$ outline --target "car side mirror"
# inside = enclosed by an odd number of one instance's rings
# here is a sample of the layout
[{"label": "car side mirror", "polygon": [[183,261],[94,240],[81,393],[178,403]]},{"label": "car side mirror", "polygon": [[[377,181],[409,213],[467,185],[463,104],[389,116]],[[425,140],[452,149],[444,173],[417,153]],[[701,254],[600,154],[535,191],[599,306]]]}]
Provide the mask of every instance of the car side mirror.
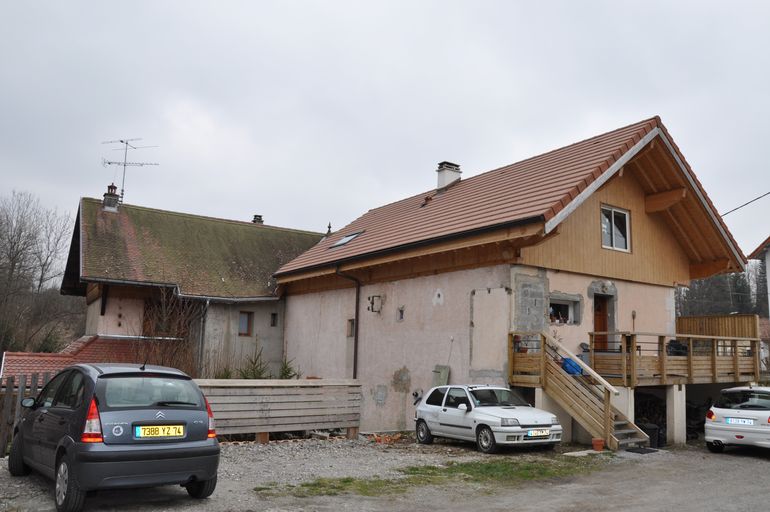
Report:
[{"label": "car side mirror", "polygon": [[35,399],[33,398],[27,397],[29,398],[24,398],[21,402],[21,406],[25,408],[33,408],[35,403]]},{"label": "car side mirror", "polygon": [[458,409],[462,411],[466,411],[468,410],[468,406],[464,403],[462,403],[458,405]]}]

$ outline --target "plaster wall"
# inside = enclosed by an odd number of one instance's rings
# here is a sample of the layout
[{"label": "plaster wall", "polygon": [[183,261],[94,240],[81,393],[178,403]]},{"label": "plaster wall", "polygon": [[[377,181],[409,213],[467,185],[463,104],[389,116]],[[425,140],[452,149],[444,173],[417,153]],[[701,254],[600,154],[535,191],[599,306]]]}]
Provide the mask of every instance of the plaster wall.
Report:
[{"label": "plaster wall", "polygon": [[144,299],[125,298],[118,296],[108,297],[104,315],[101,315],[101,300],[96,300],[87,306],[86,317],[86,335],[120,335],[141,336],[144,311]]},{"label": "plaster wall", "polygon": [[548,270],[546,274],[549,294],[560,293],[581,296],[581,310],[574,324],[561,324],[546,322],[546,327],[551,332],[555,331],[567,348],[574,352],[578,351],[580,343],[589,341],[588,333],[594,331],[594,293],[590,290],[596,286],[597,281],[603,281],[610,285],[605,289],[614,296],[614,330],[661,333],[675,333],[675,321],[674,288],[670,287],[616,280],[602,280],[594,276]]},{"label": "plaster wall", "polygon": [[[361,286],[358,377],[363,389],[362,431],[411,429],[414,409],[412,391],[426,391],[433,385],[436,365],[449,365],[449,383],[477,382],[504,385],[507,365],[507,335],[510,322],[510,272],[507,264],[397,281]],[[347,320],[354,318],[355,289],[288,296],[285,337],[288,357],[296,360],[305,375],[326,378],[352,377],[352,339],[347,336]]]},{"label": "plaster wall", "polygon": [[[263,360],[267,362],[271,373],[276,376],[283,359],[283,303],[279,301],[257,302],[233,304],[209,303],[206,317],[203,353],[204,374],[213,375],[228,366],[237,375],[237,371],[261,350]],[[239,317],[241,312],[252,312],[252,334],[247,336],[239,334]],[[276,314],[276,326],[271,325],[271,314]]]}]

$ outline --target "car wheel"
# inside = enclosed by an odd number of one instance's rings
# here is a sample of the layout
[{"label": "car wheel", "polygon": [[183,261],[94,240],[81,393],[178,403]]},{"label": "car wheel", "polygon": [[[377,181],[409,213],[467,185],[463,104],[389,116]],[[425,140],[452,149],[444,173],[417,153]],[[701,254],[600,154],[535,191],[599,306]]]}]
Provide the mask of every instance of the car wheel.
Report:
[{"label": "car wheel", "polygon": [[217,482],[217,476],[209,480],[191,482],[185,485],[186,490],[191,497],[198,499],[203,499],[209,497],[215,490]]},{"label": "car wheel", "polygon": [[711,442],[706,442],[706,446],[709,451],[713,453],[722,453],[724,449],[724,445],[722,444],[718,444]]},{"label": "car wheel", "polygon": [[23,440],[20,433],[17,433],[12,442],[8,462],[8,467],[9,473],[13,476],[23,476],[30,473],[30,468],[24,463],[23,456]]},{"label": "car wheel", "polygon": [[494,435],[490,428],[486,426],[482,426],[477,432],[477,437],[476,435],[478,449],[484,453],[493,453],[497,451],[497,447]]},{"label": "car wheel", "polygon": [[417,441],[421,444],[432,444],[434,438],[429,429],[425,421],[419,420],[416,426],[416,435]]},{"label": "car wheel", "polygon": [[72,467],[65,456],[63,456],[57,460],[55,475],[55,499],[57,512],[77,512],[81,510],[85,501],[86,493],[79,488],[75,480],[75,475]]}]

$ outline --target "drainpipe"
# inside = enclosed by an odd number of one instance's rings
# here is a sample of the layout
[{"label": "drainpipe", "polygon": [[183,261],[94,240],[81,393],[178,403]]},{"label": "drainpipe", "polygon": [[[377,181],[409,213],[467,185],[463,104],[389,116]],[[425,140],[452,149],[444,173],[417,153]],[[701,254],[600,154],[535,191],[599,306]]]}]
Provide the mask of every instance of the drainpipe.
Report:
[{"label": "drainpipe", "polygon": [[335,270],[337,276],[353,281],[356,285],[355,303],[354,322],[354,343],[353,366],[353,379],[357,379],[358,355],[359,327],[359,313],[361,282],[360,280],[353,276],[341,273],[338,266]]}]

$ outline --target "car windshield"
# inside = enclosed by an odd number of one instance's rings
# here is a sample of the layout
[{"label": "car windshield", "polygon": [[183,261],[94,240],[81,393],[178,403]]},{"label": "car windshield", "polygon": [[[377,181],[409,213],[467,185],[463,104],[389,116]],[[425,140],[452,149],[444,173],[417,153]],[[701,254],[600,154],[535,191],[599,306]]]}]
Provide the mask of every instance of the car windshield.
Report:
[{"label": "car windshield", "polygon": [[110,376],[99,379],[103,386],[101,390],[102,404],[110,408],[140,407],[173,406],[189,407],[193,408],[201,406],[200,394],[191,380],[162,375],[138,375],[136,376]]},{"label": "car windshield", "polygon": [[527,402],[514,393],[509,390],[500,388],[482,388],[480,389],[471,389],[470,393],[474,401],[475,407],[494,406],[530,406]]},{"label": "car windshield", "polygon": [[740,390],[736,391],[723,391],[720,397],[715,404],[715,407],[726,409],[742,409],[765,410],[770,410],[770,393],[765,391],[751,390]]}]

